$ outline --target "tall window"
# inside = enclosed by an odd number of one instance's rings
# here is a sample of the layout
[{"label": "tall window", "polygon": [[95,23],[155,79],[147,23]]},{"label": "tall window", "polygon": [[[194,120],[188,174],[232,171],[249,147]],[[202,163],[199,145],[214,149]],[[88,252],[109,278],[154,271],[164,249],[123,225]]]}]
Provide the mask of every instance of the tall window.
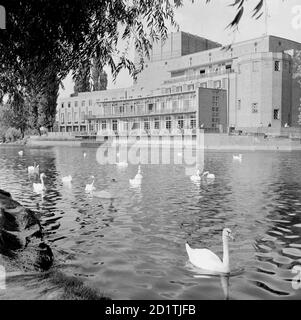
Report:
[{"label": "tall window", "polygon": [[154,120],[154,128],[156,129],[160,129],[160,122],[159,118],[156,117]]},{"label": "tall window", "polygon": [[71,123],[71,112],[68,112],[68,123]]},{"label": "tall window", "polygon": [[191,116],[190,119],[190,128],[192,129],[196,128],[196,117],[195,116]]},{"label": "tall window", "polygon": [[118,129],[118,121],[116,120],[112,120],[112,127],[113,131],[117,131]]},{"label": "tall window", "polygon": [[166,129],[170,130],[171,128],[171,117],[169,116],[165,118],[166,122]]},{"label": "tall window", "polygon": [[275,61],[275,71],[280,71],[280,61]]},{"label": "tall window", "polygon": [[237,108],[239,110],[241,110],[241,100],[239,98]]},{"label": "tall window", "polygon": [[102,130],[106,130],[106,120],[102,120],[101,122],[101,126]]},{"label": "tall window", "polygon": [[81,105],[83,108],[85,105],[85,100],[82,100]]},{"label": "tall window", "polygon": [[89,106],[92,106],[92,100],[89,100]]},{"label": "tall window", "polygon": [[64,121],[64,115],[65,114],[61,113],[61,122],[63,125]]},{"label": "tall window", "polygon": [[75,101],[74,105],[76,106],[74,107],[78,107],[78,101]]},{"label": "tall window", "polygon": [[182,115],[183,116],[178,116],[178,127],[179,129],[183,129],[184,127],[184,116]]},{"label": "tall window", "polygon": [[278,109],[274,109],[274,120],[280,120],[280,110]]},{"label": "tall window", "polygon": [[85,122],[85,112],[81,112],[81,122]]},{"label": "tall window", "polygon": [[61,106],[61,108],[64,108],[64,103],[62,103]]}]

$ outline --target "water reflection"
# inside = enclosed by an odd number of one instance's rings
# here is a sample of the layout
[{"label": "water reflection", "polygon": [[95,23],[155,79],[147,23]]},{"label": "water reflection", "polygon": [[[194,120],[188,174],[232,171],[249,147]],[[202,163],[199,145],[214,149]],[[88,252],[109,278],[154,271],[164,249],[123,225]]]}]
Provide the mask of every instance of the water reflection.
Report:
[{"label": "water reflection", "polygon": [[[99,165],[96,149],[66,148],[34,149],[24,148],[23,157],[18,156],[18,149],[0,146],[0,187],[12,193],[15,199],[39,214],[48,240],[56,250],[72,257],[72,262],[60,265],[67,273],[79,276],[89,285],[116,299],[251,299],[301,298],[300,291],[292,289],[292,268],[301,263],[301,169],[300,153],[244,152],[242,163],[235,163],[231,152],[209,152],[204,155],[204,169],[214,173],[217,179],[212,183],[202,182],[194,185],[186,173],[186,168],[195,168],[195,163],[184,162],[186,155],[184,148],[170,152],[170,158],[176,160],[169,164],[142,164],[143,178],[140,187],[131,187],[129,181],[137,172],[137,163],[121,170],[114,164]],[[184,244],[187,240],[197,247],[209,247],[221,257],[221,229],[228,227],[236,234],[236,242],[230,244],[230,257],[233,270],[245,268],[243,273],[228,278],[214,277],[197,279],[186,267],[187,258]],[[40,165],[40,171],[48,175],[44,197],[33,193],[32,185],[36,178],[28,176],[27,169],[34,161]],[[114,195],[111,200],[85,193],[85,187],[91,175],[95,176],[96,191],[104,190]],[[20,297],[26,297],[27,292],[15,288],[0,294],[12,297],[12,291]],[[68,186],[62,183],[61,177],[72,175],[72,184]],[[139,158],[146,160],[146,152],[141,148]],[[38,283],[29,290],[39,292]],[[200,166],[203,162],[201,152],[199,158]],[[160,157],[164,150],[158,150]],[[149,151],[147,157],[152,158]]]}]

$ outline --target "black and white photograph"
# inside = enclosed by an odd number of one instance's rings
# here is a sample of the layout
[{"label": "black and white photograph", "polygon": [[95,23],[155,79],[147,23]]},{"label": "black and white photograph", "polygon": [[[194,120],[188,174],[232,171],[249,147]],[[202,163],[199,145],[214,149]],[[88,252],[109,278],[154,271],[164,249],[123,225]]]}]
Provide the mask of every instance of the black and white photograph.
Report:
[{"label": "black and white photograph", "polygon": [[0,300],[86,300],[101,300],[99,314],[103,319],[182,319],[201,319],[202,311],[197,304],[205,300],[301,300],[301,0],[0,0]]}]

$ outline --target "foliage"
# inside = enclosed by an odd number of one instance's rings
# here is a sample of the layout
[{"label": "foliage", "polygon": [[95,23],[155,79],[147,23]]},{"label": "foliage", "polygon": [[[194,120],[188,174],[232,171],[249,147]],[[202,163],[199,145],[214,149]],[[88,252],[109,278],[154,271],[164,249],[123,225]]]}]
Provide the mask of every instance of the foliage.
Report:
[{"label": "foliage", "polygon": [[15,142],[15,141],[20,139],[21,138],[21,134],[20,130],[16,130],[18,129],[11,127],[9,128],[8,128],[5,134],[5,141],[8,142]]}]

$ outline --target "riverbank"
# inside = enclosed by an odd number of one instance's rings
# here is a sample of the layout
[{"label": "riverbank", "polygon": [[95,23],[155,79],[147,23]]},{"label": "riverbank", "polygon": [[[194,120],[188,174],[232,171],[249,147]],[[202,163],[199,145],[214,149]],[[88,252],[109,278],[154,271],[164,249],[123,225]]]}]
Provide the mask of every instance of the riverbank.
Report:
[{"label": "riverbank", "polygon": [[[230,136],[226,134],[205,134],[200,140],[198,144],[200,149],[222,151],[301,151],[301,139],[292,139],[284,137],[274,137],[238,136]],[[18,147],[22,146],[42,148],[44,147],[63,146],[74,147],[97,148],[104,142],[96,141],[95,142],[91,141],[84,141],[70,137],[55,137],[44,136],[40,137],[36,136],[32,136],[26,140],[26,144],[18,143],[5,143],[0,145],[1,146],[13,146]],[[166,137],[159,138],[153,137],[151,139],[147,137],[142,137],[138,140],[134,139],[120,138],[111,142],[114,145],[132,145],[138,142],[140,147],[147,146],[177,147],[188,146],[196,147],[196,139],[183,139],[179,137],[170,138]]]}]

